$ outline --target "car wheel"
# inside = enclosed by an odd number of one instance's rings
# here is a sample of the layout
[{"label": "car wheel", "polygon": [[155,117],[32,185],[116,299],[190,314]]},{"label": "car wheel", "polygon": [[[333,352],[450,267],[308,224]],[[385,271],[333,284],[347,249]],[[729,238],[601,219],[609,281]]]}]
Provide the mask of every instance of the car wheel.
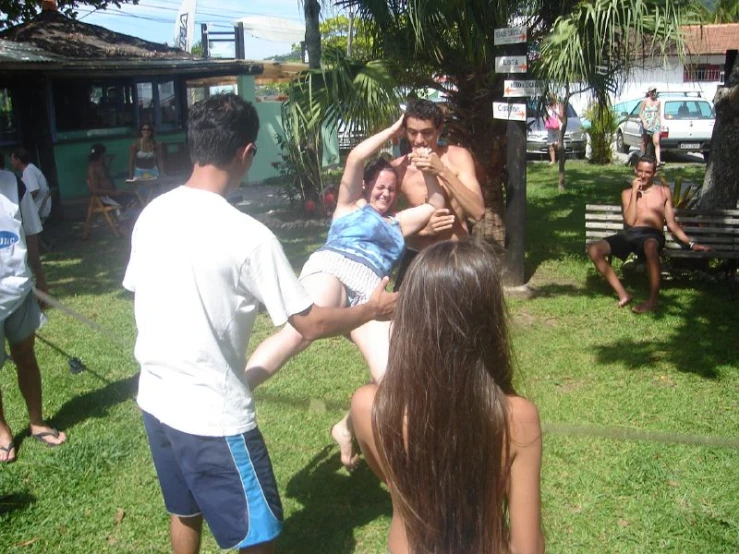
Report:
[{"label": "car wheel", "polygon": [[706,150],[702,152],[703,157],[705,162],[707,163],[709,160],[710,155],[710,151]]},{"label": "car wheel", "polygon": [[623,134],[621,130],[618,130],[616,138],[616,146],[618,151],[624,153],[629,153],[629,146],[625,144],[624,138]]}]

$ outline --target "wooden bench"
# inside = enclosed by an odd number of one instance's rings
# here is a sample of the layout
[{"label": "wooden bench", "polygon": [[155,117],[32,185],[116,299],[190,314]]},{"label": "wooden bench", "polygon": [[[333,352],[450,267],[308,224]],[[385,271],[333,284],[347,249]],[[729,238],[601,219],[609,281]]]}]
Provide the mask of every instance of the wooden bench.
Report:
[{"label": "wooden bench", "polygon": [[[677,221],[688,236],[697,243],[711,247],[712,251],[693,251],[683,247],[682,243],[676,241],[665,226],[664,230],[666,245],[662,252],[662,258],[725,259],[739,259],[739,209],[708,210],[676,209],[675,212]],[[586,245],[623,230],[624,226],[621,206],[587,204],[585,213]]]}]

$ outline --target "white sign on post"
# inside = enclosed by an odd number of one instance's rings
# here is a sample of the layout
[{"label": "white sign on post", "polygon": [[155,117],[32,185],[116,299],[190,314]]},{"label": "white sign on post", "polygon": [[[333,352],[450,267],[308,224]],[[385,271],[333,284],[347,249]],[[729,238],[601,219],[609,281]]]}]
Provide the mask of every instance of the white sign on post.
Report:
[{"label": "white sign on post", "polygon": [[493,102],[493,114],[495,119],[511,120],[516,121],[521,121],[525,122],[527,120],[526,115],[526,104],[511,104],[503,102]]},{"label": "white sign on post", "polygon": [[539,81],[532,80],[504,80],[504,97],[531,97],[543,95],[544,87]]},{"label": "white sign on post", "polygon": [[511,27],[509,28],[500,28],[494,30],[494,45],[501,45],[523,43],[527,41],[527,27]]},{"label": "white sign on post", "polygon": [[495,63],[496,73],[526,73],[528,68],[527,60],[527,56],[501,56],[495,58]]}]

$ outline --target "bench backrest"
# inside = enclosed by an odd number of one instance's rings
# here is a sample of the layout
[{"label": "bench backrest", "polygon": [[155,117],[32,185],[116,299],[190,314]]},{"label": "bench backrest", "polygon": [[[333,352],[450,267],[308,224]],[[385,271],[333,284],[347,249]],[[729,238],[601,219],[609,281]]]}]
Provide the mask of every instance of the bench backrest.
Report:
[{"label": "bench backrest", "polygon": [[[687,235],[694,241],[712,247],[713,251],[707,257],[726,258],[739,258],[739,209],[711,210],[675,209],[676,218]],[[586,244],[596,241],[620,231],[624,229],[621,207],[616,205],[605,205],[587,204],[585,214]],[[666,241],[666,254],[671,256],[692,257],[706,257],[705,253],[683,250],[681,243],[676,242],[665,226],[664,230]]]}]

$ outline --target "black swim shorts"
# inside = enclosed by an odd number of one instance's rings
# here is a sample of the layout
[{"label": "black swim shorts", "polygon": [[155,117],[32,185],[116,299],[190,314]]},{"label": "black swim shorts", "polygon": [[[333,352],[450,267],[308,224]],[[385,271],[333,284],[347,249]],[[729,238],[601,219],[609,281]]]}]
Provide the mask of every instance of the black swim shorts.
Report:
[{"label": "black swim shorts", "polygon": [[644,254],[644,243],[649,239],[654,239],[658,241],[660,253],[665,245],[665,238],[663,233],[658,230],[651,227],[631,227],[623,232],[607,237],[604,239],[610,246],[612,255],[624,260],[632,253],[640,254]]}]

